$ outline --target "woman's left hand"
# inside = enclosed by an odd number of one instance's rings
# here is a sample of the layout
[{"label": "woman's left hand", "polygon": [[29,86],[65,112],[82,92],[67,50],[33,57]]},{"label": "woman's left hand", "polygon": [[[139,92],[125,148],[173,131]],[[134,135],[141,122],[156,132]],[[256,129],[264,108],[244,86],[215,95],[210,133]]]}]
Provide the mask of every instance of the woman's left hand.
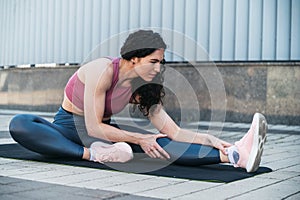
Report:
[{"label": "woman's left hand", "polygon": [[157,143],[157,139],[159,138],[166,137],[168,136],[164,134],[144,134],[142,138],[140,139],[139,144],[144,151],[148,156],[152,158],[156,158],[163,159],[163,160],[170,159],[170,155]]},{"label": "woman's left hand", "polygon": [[225,155],[227,155],[226,147],[227,148],[231,146],[233,145],[229,143],[220,139],[215,137],[215,136],[208,134],[204,134],[205,136],[205,140],[204,145],[207,145],[212,146],[218,149]]}]

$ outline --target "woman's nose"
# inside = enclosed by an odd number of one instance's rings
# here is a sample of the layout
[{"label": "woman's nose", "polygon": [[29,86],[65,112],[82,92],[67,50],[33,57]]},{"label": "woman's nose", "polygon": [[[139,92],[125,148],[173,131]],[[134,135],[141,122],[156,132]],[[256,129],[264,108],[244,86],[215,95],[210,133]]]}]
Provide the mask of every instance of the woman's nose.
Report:
[{"label": "woman's nose", "polygon": [[159,73],[160,71],[160,66],[161,68],[160,63],[156,63],[158,64],[155,64],[154,69],[155,72]]}]

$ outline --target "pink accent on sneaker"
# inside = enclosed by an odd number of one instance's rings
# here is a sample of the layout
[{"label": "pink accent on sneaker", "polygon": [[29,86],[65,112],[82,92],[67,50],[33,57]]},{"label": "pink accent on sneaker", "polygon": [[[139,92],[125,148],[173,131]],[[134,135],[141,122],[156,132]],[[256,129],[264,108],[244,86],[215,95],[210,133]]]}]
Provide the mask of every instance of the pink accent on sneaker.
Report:
[{"label": "pink accent on sneaker", "polygon": [[236,147],[237,146],[240,158],[238,162],[235,166],[236,167],[240,167],[245,168],[247,172],[254,172],[258,169],[263,151],[263,146],[266,141],[267,123],[266,119],[263,115],[259,113],[255,113],[251,126],[248,132],[244,136],[241,140],[235,142]]},{"label": "pink accent on sneaker", "polygon": [[95,159],[94,158],[94,162],[98,162],[102,163],[109,162],[119,162],[123,163],[133,159],[133,153],[131,148],[127,143],[123,142],[118,142],[113,144],[109,144],[102,142],[99,141],[92,143],[93,144],[89,147],[93,150]]}]

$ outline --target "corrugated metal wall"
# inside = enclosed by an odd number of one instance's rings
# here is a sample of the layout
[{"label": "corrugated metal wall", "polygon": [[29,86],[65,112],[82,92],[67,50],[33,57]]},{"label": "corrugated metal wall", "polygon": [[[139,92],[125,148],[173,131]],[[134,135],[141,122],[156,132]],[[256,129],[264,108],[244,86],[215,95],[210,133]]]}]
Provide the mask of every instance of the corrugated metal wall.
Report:
[{"label": "corrugated metal wall", "polygon": [[171,53],[167,53],[167,59],[179,62],[182,58],[200,61],[204,59],[193,41],[199,42],[209,54],[212,60],[221,61],[282,60],[300,60],[300,0],[0,0],[0,66],[9,65],[47,63],[81,63],[97,45],[114,36],[114,40],[109,41],[99,55],[118,55],[118,50],[125,39],[124,35],[116,36],[116,34],[139,28],[150,27],[159,27],[166,31],[165,35]]}]

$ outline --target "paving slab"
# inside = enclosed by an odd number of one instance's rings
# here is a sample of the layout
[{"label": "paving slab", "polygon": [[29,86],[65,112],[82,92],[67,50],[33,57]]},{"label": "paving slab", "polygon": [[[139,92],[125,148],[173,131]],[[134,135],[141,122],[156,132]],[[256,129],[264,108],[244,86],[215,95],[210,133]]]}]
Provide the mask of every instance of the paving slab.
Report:
[{"label": "paving slab", "polygon": [[[180,196],[184,196],[188,200],[187,196],[196,192],[199,191],[210,188],[214,188],[225,183],[213,183],[197,181],[183,181],[175,184],[171,184],[167,186],[143,191],[135,193],[135,194],[139,195],[152,197],[157,198],[169,199],[173,199]],[[116,191],[123,191],[121,190],[113,190]],[[120,188],[125,189],[127,188],[120,187]]]},{"label": "paving slab", "polygon": [[173,198],[177,200],[192,199],[204,199],[208,197],[212,199],[220,199],[231,198],[235,196],[238,196],[261,187],[265,187],[278,181],[279,180],[266,179],[265,181],[261,181],[261,179],[255,178],[248,178],[250,179],[246,179],[226,184],[215,187],[202,190],[176,198]]},{"label": "paving slab", "polygon": [[293,194],[297,194],[299,191],[299,187],[300,183],[298,179],[291,178],[286,180],[275,182],[265,187],[259,188],[255,190],[249,191],[248,192],[241,195],[239,195],[231,199],[243,199],[248,200],[254,197],[258,197],[261,199],[271,200],[276,199],[284,199],[290,196],[293,196]]},{"label": "paving slab", "polygon": [[77,187],[73,187],[55,184],[38,182],[39,181],[33,181],[14,178],[8,177],[0,177],[1,182],[0,183],[0,195],[1,199],[34,199],[32,200],[49,199],[55,200],[58,199],[65,199],[80,200],[85,199],[89,200],[104,199],[148,199],[150,200],[155,198],[143,197],[144,196],[131,195],[127,193],[123,193],[101,190],[96,190]]}]

